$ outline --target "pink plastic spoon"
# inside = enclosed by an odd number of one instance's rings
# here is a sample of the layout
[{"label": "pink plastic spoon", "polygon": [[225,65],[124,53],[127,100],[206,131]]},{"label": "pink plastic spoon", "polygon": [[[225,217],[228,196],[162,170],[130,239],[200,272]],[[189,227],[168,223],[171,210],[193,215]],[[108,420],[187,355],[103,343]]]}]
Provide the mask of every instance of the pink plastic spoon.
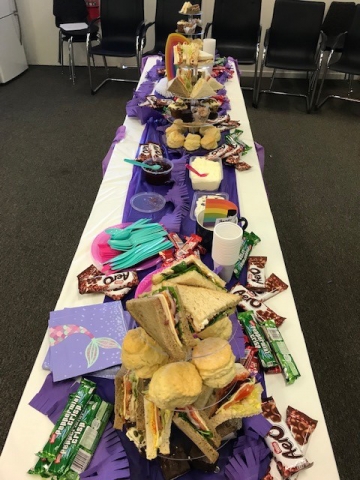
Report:
[{"label": "pink plastic spoon", "polygon": [[195,169],[191,166],[187,164],[186,163],[186,168],[192,172],[200,177],[204,177],[208,176],[208,173],[200,173]]}]

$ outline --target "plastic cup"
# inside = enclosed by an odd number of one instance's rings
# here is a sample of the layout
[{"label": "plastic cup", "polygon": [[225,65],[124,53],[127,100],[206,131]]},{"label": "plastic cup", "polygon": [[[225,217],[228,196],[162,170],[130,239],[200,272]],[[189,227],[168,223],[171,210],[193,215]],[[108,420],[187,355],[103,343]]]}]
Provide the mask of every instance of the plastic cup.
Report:
[{"label": "plastic cup", "polygon": [[243,229],[237,224],[230,222],[224,222],[216,225],[214,229],[212,252],[212,258],[216,266],[221,266],[222,268],[219,275],[223,280],[228,282],[230,280],[236,261],[237,261],[242,241],[243,233]]}]

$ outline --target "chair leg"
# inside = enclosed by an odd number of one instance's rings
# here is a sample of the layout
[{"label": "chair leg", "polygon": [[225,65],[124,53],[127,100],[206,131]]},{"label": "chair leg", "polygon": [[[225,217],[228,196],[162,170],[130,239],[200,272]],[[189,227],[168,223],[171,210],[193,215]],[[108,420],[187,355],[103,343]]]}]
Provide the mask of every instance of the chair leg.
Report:
[{"label": "chair leg", "polygon": [[273,84],[275,77],[276,73],[276,69],[274,69],[273,72],[271,79],[269,90],[271,90],[273,86]]},{"label": "chair leg", "polygon": [[320,102],[319,102],[323,87],[324,83],[328,70],[328,66],[327,66],[323,74],[323,77],[320,86],[316,101],[315,108],[317,111],[322,106],[326,99],[320,104]]},{"label": "chair leg", "polygon": [[260,94],[261,84],[263,72],[263,70],[265,62],[265,55],[263,55],[263,58],[261,64],[259,77],[258,82],[258,84],[256,96],[256,102],[255,106],[256,108],[258,107]]},{"label": "chair leg", "polygon": [[58,32],[60,33],[59,40],[59,51],[60,57],[61,71],[62,75],[64,73],[63,68],[64,64],[64,60],[63,43],[63,37],[60,31]]},{"label": "chair leg", "polygon": [[61,61],[61,32],[59,28],[58,48],[58,62],[60,65]]},{"label": "chair leg", "polygon": [[349,73],[349,86],[347,96],[350,97],[353,92],[352,84],[353,82],[353,75],[350,75]]},{"label": "chair leg", "polygon": [[89,37],[86,42],[86,43],[87,61],[89,77],[89,81],[90,85],[91,94],[94,94],[92,82],[91,64],[90,60],[89,43],[90,42]]},{"label": "chair leg", "polygon": [[310,113],[312,109],[315,95],[316,87],[318,80],[320,72],[321,64],[314,73],[312,81],[311,80],[312,88],[312,92],[310,100],[310,103],[308,104],[308,108],[307,112]]},{"label": "chair leg", "polygon": [[259,45],[258,43],[257,47],[255,63],[254,68],[255,66],[254,72],[253,91],[253,98],[252,103],[253,107],[257,107],[256,101],[257,77],[258,68],[259,52]]},{"label": "chair leg", "polygon": [[73,85],[75,85],[75,72],[74,65],[75,61],[74,57],[73,40],[71,36],[70,43],[70,47],[71,65],[71,76]]},{"label": "chair leg", "polygon": [[107,77],[109,76],[109,72],[107,63],[106,58],[105,56],[101,57],[103,58],[103,61],[106,72]]},{"label": "chair leg", "polygon": [[95,66],[95,59],[94,55],[91,55],[93,64],[94,68]]}]

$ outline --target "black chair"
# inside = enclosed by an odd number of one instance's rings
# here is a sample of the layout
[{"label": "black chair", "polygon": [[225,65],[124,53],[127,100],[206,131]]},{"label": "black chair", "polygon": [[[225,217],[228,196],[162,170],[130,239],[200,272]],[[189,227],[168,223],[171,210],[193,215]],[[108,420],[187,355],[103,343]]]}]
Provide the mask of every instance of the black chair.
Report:
[{"label": "black chair", "polygon": [[[60,27],[61,24],[72,23],[84,23],[88,24],[87,17],[88,13],[86,5],[84,0],[53,0],[53,13],[55,17],[55,23],[59,30],[58,60],[63,70],[63,63],[64,59],[63,54],[63,45],[64,41],[68,42],[69,65],[70,77],[75,84],[75,60],[74,56],[73,43],[85,43],[87,38],[88,28],[86,28],[79,30],[70,31]],[[98,28],[96,25],[92,25],[90,32],[91,40],[97,40]]]},{"label": "black chair", "polygon": [[[349,30],[355,14],[355,2],[341,2],[335,1],[331,3],[322,25],[322,30],[327,36],[325,51],[330,51],[334,48],[335,42],[339,35]],[[342,41],[338,42],[334,51],[341,52],[343,47],[343,38]]]},{"label": "black chair", "polygon": [[[146,32],[149,27],[154,26],[155,32],[155,43],[153,48],[145,53],[143,55],[156,54],[165,51],[165,47],[168,35],[175,32],[177,27],[177,22],[181,19],[186,19],[186,16],[182,16],[179,12],[184,4],[184,0],[157,0],[156,5],[155,21],[148,24],[145,31]],[[201,5],[201,1],[197,0],[196,2],[191,2]]]},{"label": "black chair", "polygon": [[[360,75],[360,5],[356,5],[355,13],[349,32],[340,34],[335,41],[328,58],[326,68],[324,72],[318,94],[315,108],[318,109],[330,98],[335,98],[352,102],[360,103],[360,99],[349,98],[352,92],[352,80],[354,75]],[[320,102],[320,98],[323,86],[328,70],[344,73],[349,75],[349,88],[347,97],[343,97],[336,95],[330,95],[328,96]],[[333,55],[336,50],[337,46],[344,44],[340,58],[332,62]]]},{"label": "black chair", "polygon": [[[267,31],[265,35],[263,56],[261,65],[255,106],[258,106],[263,70],[264,66],[274,69],[269,90],[264,90],[260,93],[270,93],[294,96],[305,97],[307,104],[307,112],[310,113],[312,107],[317,81],[321,66],[325,38],[322,34],[321,28],[325,6],[323,2],[296,0],[276,0],[271,26]],[[294,94],[285,92],[271,91],[277,69],[299,71],[310,73],[308,94]],[[318,45],[321,37],[322,44]]]},{"label": "black chair", "polygon": [[[97,45],[93,45],[91,41],[91,33],[88,34],[87,45],[87,58],[91,93],[94,94],[106,83],[110,81],[121,82],[132,82],[136,83],[139,81],[121,78],[110,78],[107,66],[106,57],[136,58],[137,68],[140,74],[141,56],[141,45],[145,27],[144,20],[144,0],[131,0],[130,2],[122,0],[101,0],[100,9],[100,17],[91,22],[90,26],[100,21],[102,34]],[[103,56],[104,65],[106,70],[107,76],[97,87],[93,87],[90,56],[99,56]]]},{"label": "black chair", "polygon": [[256,96],[256,85],[261,32],[260,17],[262,0],[215,0],[213,16],[213,21],[206,25],[204,36],[207,37],[210,26],[212,26],[212,37],[216,39],[216,48],[221,56],[230,56],[236,59],[239,64],[250,65],[255,65],[253,89],[253,99],[255,102]]}]

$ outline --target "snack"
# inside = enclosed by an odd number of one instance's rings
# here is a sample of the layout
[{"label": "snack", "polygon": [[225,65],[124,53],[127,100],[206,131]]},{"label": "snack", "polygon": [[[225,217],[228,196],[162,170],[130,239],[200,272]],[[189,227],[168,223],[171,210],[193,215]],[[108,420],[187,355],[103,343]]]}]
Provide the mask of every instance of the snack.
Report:
[{"label": "snack", "polygon": [[195,365],[205,385],[214,388],[221,388],[225,386],[234,378],[236,373],[235,366],[235,357],[229,343],[223,339],[211,337],[203,340],[197,345],[193,349],[191,362]]},{"label": "snack", "polygon": [[244,359],[241,360],[244,366],[247,370],[255,375],[259,372],[260,368],[260,365],[259,360],[256,354],[257,354],[258,349],[254,347],[248,346],[245,349],[245,355]]},{"label": "snack", "polygon": [[138,378],[150,378],[159,367],[168,362],[169,358],[168,356],[156,341],[151,337],[146,332],[141,326],[132,330],[128,331],[123,341],[121,358],[123,366],[126,368],[134,371]]},{"label": "snack", "polygon": [[[146,182],[153,185],[161,185],[171,180],[171,172],[173,168],[173,163],[167,159],[163,158],[155,160],[151,159],[143,161],[144,166],[143,170]],[[156,165],[160,166],[160,169],[155,171],[146,168],[146,164],[150,166]]]},{"label": "snack", "polygon": [[308,443],[311,435],[314,431],[317,425],[318,421],[311,418],[302,412],[290,406],[288,406],[286,413],[286,423],[290,430],[293,436],[296,441],[302,448],[303,453],[305,453],[304,450],[307,449]]},{"label": "snack", "polygon": [[241,295],[241,299],[237,305],[246,311],[251,310],[255,312],[256,317],[261,324],[265,321],[269,319],[273,320],[277,326],[281,326],[285,319],[285,317],[282,317],[276,313],[259,300],[254,293],[248,290],[239,283],[231,289],[230,293]]},{"label": "snack", "polygon": [[161,147],[160,145],[155,143],[150,142],[146,144],[140,144],[139,148],[139,152],[137,156],[136,160],[141,162],[154,158],[162,158],[163,156],[162,152]]},{"label": "snack", "polygon": [[140,326],[142,326],[146,331],[167,353],[173,360],[184,360],[187,355],[187,349],[186,345],[192,345],[193,339],[185,315],[185,311],[181,303],[181,299],[176,289],[176,286],[159,286],[159,289],[153,295],[149,294],[140,298],[129,300],[126,304],[126,308]]},{"label": "snack", "polygon": [[175,255],[177,259],[184,258],[185,258],[191,255],[193,251],[194,251],[201,241],[202,239],[201,237],[195,234],[191,234],[189,238],[187,239],[185,244],[182,247],[177,250],[176,255]]},{"label": "snack", "polygon": [[278,469],[282,475],[286,479],[304,469],[309,468],[314,464],[308,462],[299,446],[293,438],[288,427],[282,418],[272,397],[270,397],[262,403],[262,410],[264,417],[273,425],[265,439],[265,441],[275,457]]},{"label": "snack", "polygon": [[204,106],[199,104],[200,105],[195,106],[191,106],[191,110],[193,117],[193,122],[199,124],[205,124],[209,116],[210,111],[208,106]]},{"label": "snack", "polygon": [[170,441],[171,425],[174,412],[171,410],[161,410],[152,402],[145,398],[144,399],[145,422],[146,428],[145,432],[146,436],[146,459],[151,460],[157,457],[158,450],[163,454],[170,454]]},{"label": "snack", "polygon": [[86,405],[90,399],[95,389],[96,384],[86,379],[82,379],[79,387],[75,394],[70,397],[64,410],[60,416],[51,433],[48,441],[45,445],[41,452],[37,454],[39,457],[51,461],[55,460],[63,445],[67,436],[72,428],[74,424],[81,415]]},{"label": "snack", "polygon": [[193,364],[189,362],[178,362],[165,365],[159,368],[150,381],[147,398],[156,404],[159,408],[172,410],[178,408],[185,407],[193,403],[197,399],[201,392],[202,388],[202,380],[197,370]]},{"label": "snack", "polygon": [[194,134],[189,133],[186,138],[185,140],[184,147],[187,151],[194,151],[200,148],[201,143],[201,139],[200,135]]},{"label": "snack", "polygon": [[249,290],[262,292],[266,290],[265,279],[265,266],[267,261],[267,257],[263,256],[250,256],[248,259],[247,282],[246,288],[250,289]]},{"label": "snack", "polygon": [[180,148],[184,146],[185,140],[185,136],[179,132],[178,131],[174,131],[167,135],[167,146],[170,148]]},{"label": "snack", "polygon": [[211,76],[207,78],[207,80],[208,84],[216,91],[220,90],[220,89],[224,88],[224,85],[216,80],[214,77]]},{"label": "snack", "polygon": [[183,120],[179,119],[176,119],[171,126],[166,129],[165,132],[166,136],[168,136],[171,132],[175,131],[180,133],[184,133],[188,130],[187,129],[183,127]]},{"label": "snack", "polygon": [[106,409],[108,404],[101,399],[98,395],[93,395],[93,396],[86,406],[81,416],[75,424],[67,437],[57,458],[52,462],[47,471],[47,473],[53,475],[57,478],[65,474],[70,468],[78,452],[79,448],[80,442],[86,432],[88,432],[96,420],[97,414],[100,409]]},{"label": "snack", "polygon": [[239,278],[241,272],[251,252],[253,247],[255,246],[261,241],[259,237],[252,232],[250,233],[243,231],[243,237],[242,244],[240,248],[239,256],[234,268],[234,273],[237,278]]},{"label": "snack", "polygon": [[207,327],[196,335],[200,338],[203,339],[211,337],[217,337],[221,338],[225,340],[229,340],[232,335],[232,323],[228,316],[225,316],[211,325]]},{"label": "snack", "polygon": [[207,150],[211,150],[217,147],[217,142],[216,137],[210,134],[206,134],[201,140],[201,147]]},{"label": "snack", "polygon": [[268,319],[261,323],[261,325],[269,342],[274,353],[280,365],[287,384],[292,384],[296,379],[300,377],[300,374],[294,361],[292,356],[289,351],[283,339],[281,334],[276,325],[274,320]]},{"label": "snack", "polygon": [[152,276],[152,282],[155,286],[166,280],[167,282],[169,280],[173,283],[185,285],[189,285],[206,288],[207,289],[225,291],[225,282],[220,277],[213,272],[202,262],[196,257],[192,255],[183,260],[178,261],[169,267]]},{"label": "snack", "polygon": [[192,5],[191,2],[185,2],[179,13],[189,15],[200,13],[200,8],[199,4],[196,4]]},{"label": "snack", "polygon": [[190,160],[190,165],[200,173],[204,174],[207,173],[207,176],[201,177],[191,171],[189,172],[189,176],[194,190],[213,191],[218,190],[220,185],[223,178],[223,173],[221,160],[218,158],[213,160],[209,160],[205,157],[192,157]]},{"label": "snack", "polygon": [[[209,126],[204,126],[199,129],[199,131],[200,135],[205,136],[210,135],[214,137],[216,141],[219,141],[221,139],[221,135],[220,132],[217,127],[211,125]],[[209,99],[204,101],[202,102],[208,102],[214,99]],[[210,113],[211,111],[211,106],[210,108]]]},{"label": "snack", "polygon": [[178,428],[190,438],[211,462],[214,463],[218,459],[219,455],[216,448],[220,447],[221,439],[212,424],[212,423],[204,413],[199,411],[193,406],[188,406],[175,414],[173,421]]},{"label": "snack", "polygon": [[257,323],[254,317],[253,312],[249,311],[238,314],[238,319],[242,326],[253,347],[258,348],[258,356],[264,369],[268,369],[279,365],[275,358],[261,328]]},{"label": "snack", "polygon": [[114,381],[115,385],[115,395],[114,418],[114,428],[121,430],[125,423],[136,423],[137,428],[139,431],[145,430],[144,413],[143,396],[141,392],[144,390],[145,386],[144,380],[140,379],[133,371],[128,371],[123,365],[116,376]]},{"label": "snack", "polygon": [[183,119],[182,115],[189,107],[182,99],[178,99],[175,101],[170,103],[168,108],[172,117],[176,119]]},{"label": "snack", "polygon": [[98,275],[80,279],[81,273],[78,277],[78,286],[80,294],[91,293],[103,293],[107,291],[114,290],[120,290],[124,288],[128,288],[129,290],[139,284],[139,282],[137,273],[134,271],[128,271],[106,275],[102,273]]},{"label": "snack", "polygon": [[210,85],[204,78],[200,78],[196,83],[193,88],[190,95],[190,98],[195,99],[201,99],[215,95],[216,93]]},{"label": "snack", "polygon": [[222,158],[226,153],[231,151],[232,149],[232,147],[230,145],[224,144],[209,153],[206,157],[208,160],[212,160],[216,158]]},{"label": "snack", "polygon": [[168,83],[168,91],[176,96],[187,98],[189,98],[192,86],[191,81],[191,77],[190,79],[190,83],[186,82],[184,78],[182,76],[178,75]]},{"label": "snack", "polygon": [[186,313],[186,317],[194,332],[200,332],[207,327],[215,324],[222,319],[227,317],[234,312],[236,305],[238,301],[238,297],[223,291],[210,291],[206,288],[177,284],[177,291],[184,309]]},{"label": "snack", "polygon": [[247,380],[247,381],[240,383],[232,393],[230,397],[226,398],[220,405],[211,419],[213,425],[217,426],[231,419],[239,419],[255,415],[261,413],[261,394],[263,389],[259,383],[255,384],[253,380]]},{"label": "snack", "polygon": [[288,285],[273,273],[267,278],[265,283],[266,289],[266,291],[261,293],[257,293],[257,297],[263,302],[284,291],[288,288]]}]

